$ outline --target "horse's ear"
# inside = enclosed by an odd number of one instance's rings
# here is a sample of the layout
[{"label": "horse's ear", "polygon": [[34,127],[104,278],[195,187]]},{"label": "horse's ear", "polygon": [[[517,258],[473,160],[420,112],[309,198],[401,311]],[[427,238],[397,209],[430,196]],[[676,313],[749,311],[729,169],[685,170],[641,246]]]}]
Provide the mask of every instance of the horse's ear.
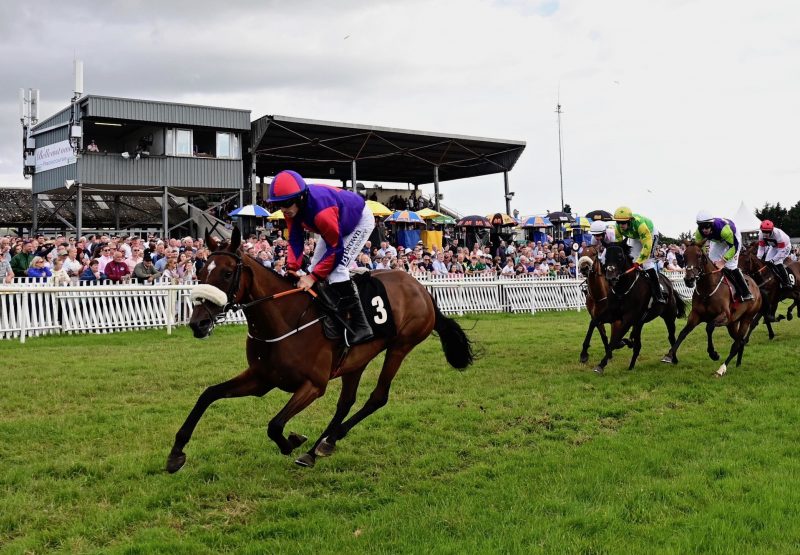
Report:
[{"label": "horse's ear", "polygon": [[216,238],[211,235],[206,228],[204,239],[206,245],[212,252],[217,250],[219,246],[219,243]]},{"label": "horse's ear", "polygon": [[241,244],[241,233],[238,226],[234,226],[233,229],[230,242],[228,249],[231,252],[236,252]]}]

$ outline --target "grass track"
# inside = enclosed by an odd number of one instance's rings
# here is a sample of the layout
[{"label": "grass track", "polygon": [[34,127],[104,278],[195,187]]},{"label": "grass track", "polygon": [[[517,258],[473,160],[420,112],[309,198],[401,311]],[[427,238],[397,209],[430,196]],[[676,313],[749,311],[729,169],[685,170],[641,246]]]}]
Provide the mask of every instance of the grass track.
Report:
[{"label": "grass track", "polygon": [[[209,341],[197,342],[185,328],[171,336],[155,331],[98,336],[68,336],[0,343],[0,552],[139,553],[351,553],[669,553],[800,552],[800,453],[798,392],[800,325],[797,320],[776,325],[777,339],[768,343],[764,329],[755,332],[741,366],[719,381],[710,377],[718,365],[706,358],[704,335],[699,329],[685,341],[676,368],[658,362],[666,349],[666,331],[660,321],[645,328],[642,354],[635,372],[625,371],[630,351],[619,351],[601,378],[576,362],[587,319],[586,312],[483,316],[461,319],[483,354],[475,366],[462,374],[446,366],[437,338],[430,339],[411,354],[395,380],[389,404],[352,431],[333,456],[310,470],[297,467],[265,437],[266,423],[289,398],[278,391],[261,398],[222,400],[211,407],[187,447],[187,465],[176,476],[162,471],[174,434],[203,388],[231,377],[244,366],[243,327],[220,327]],[[286,427],[316,438],[332,414],[339,389],[337,380],[325,396]],[[362,383],[359,407],[375,383],[376,368],[369,369]],[[718,351],[728,352],[727,334],[718,330]],[[208,366],[212,356],[226,365]],[[597,340],[590,363],[600,355]]]}]

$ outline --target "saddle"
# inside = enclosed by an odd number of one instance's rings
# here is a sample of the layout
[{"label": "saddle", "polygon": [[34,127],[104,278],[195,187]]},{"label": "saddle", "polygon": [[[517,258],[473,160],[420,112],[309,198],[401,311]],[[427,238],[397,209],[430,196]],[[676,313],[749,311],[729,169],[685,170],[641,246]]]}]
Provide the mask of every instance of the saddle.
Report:
[{"label": "saddle", "polygon": [[[357,286],[360,301],[368,322],[371,326],[374,337],[390,338],[395,336],[397,332],[390,303],[383,283],[373,277],[370,272],[351,273],[352,282]],[[325,336],[329,339],[343,342],[344,334],[344,326],[340,319],[330,305],[324,301],[318,304],[326,317],[323,320],[323,328]]]}]

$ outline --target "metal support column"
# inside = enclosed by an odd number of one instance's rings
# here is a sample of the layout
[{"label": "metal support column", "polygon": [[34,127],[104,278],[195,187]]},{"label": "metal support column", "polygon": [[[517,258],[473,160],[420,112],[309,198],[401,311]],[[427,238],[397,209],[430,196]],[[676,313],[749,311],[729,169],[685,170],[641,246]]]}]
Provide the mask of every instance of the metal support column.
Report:
[{"label": "metal support column", "polygon": [[76,236],[76,241],[79,240],[83,233],[83,203],[82,184],[78,183],[76,185],[77,190],[76,193],[76,212],[75,210],[76,218],[75,228]]},{"label": "metal support column", "polygon": [[120,203],[120,196],[115,194],[113,198],[114,208],[114,229],[118,231],[120,230],[120,212],[121,208]]},{"label": "metal support column", "polygon": [[357,169],[357,164],[355,160],[353,160],[351,164],[351,179],[352,189],[355,193],[356,191]]},{"label": "metal support column", "polygon": [[31,236],[35,235],[38,229],[38,194],[32,194],[32,217]]},{"label": "metal support column", "polygon": [[258,184],[257,167],[257,153],[252,153],[251,171],[250,175],[251,193],[251,204],[257,204],[257,188]]},{"label": "metal support column", "polygon": [[435,210],[438,211],[440,210],[439,189],[439,177],[438,166],[434,166],[434,184],[435,206]]},{"label": "metal support column", "polygon": [[162,232],[163,236],[162,238],[166,241],[169,237],[169,201],[168,188],[166,185],[163,189],[162,206]]},{"label": "metal support column", "polygon": [[503,172],[504,179],[504,183],[506,214],[511,215],[511,200],[512,196],[510,192],[509,186],[508,171]]}]

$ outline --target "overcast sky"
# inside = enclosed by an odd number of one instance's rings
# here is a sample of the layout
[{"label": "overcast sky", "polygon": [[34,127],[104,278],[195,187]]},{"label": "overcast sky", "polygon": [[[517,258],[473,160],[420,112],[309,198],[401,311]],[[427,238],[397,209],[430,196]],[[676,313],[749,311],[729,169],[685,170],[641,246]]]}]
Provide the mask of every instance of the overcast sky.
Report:
[{"label": "overcast sky", "polygon": [[[800,3],[793,1],[686,0],[604,1],[348,1],[171,2],[101,1],[83,4],[44,0],[25,4],[2,2],[0,15],[0,185],[23,187],[18,99],[18,87],[40,88],[43,118],[65,106],[71,97],[73,56],[85,61],[85,93],[252,109],[253,118],[274,114],[527,141],[527,147],[510,176],[513,206],[526,215],[560,208],[556,101],[561,90],[565,201],[581,214],[596,208],[611,210],[622,203],[653,219],[659,229],[672,236],[690,228],[699,207],[723,215],[734,213],[742,200],[754,209],[766,202],[792,205],[800,199]],[[465,214],[505,210],[502,175],[442,183],[443,203]]]}]

